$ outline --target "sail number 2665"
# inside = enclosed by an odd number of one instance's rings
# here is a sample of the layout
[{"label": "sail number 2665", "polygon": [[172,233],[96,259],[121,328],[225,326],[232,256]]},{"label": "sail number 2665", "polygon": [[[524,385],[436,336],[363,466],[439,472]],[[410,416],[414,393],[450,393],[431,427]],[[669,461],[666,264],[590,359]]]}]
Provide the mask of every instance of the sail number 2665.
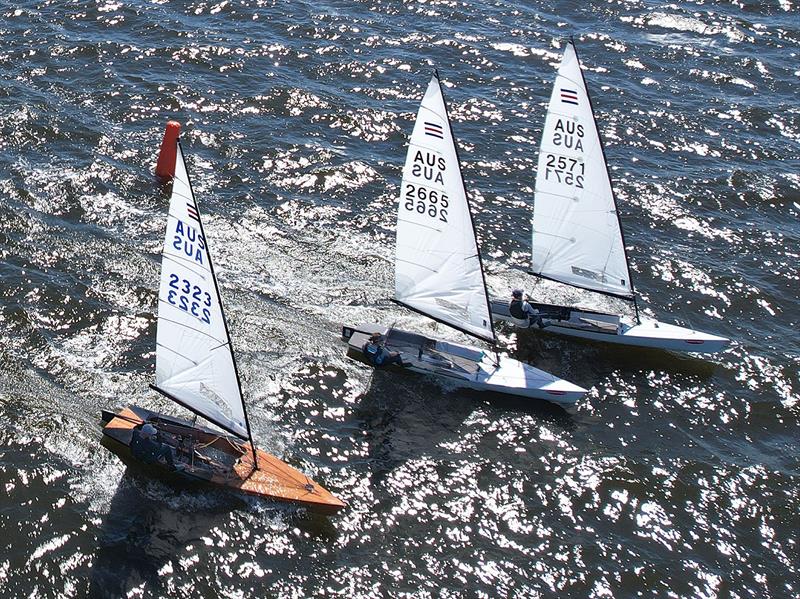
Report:
[{"label": "sail number 2665", "polygon": [[422,186],[406,183],[405,186],[405,200],[404,209],[411,211],[415,211],[420,214],[426,214],[430,217],[441,221],[447,223],[447,212],[449,205],[448,196]]},{"label": "sail number 2665", "polygon": [[169,274],[169,288],[167,299],[169,303],[186,312],[189,313],[203,322],[210,325],[210,312],[208,308],[211,306],[211,297],[209,293],[205,292],[196,285],[192,285],[188,280],[182,279],[174,274]]},{"label": "sail number 2665", "polygon": [[546,154],[545,179],[550,180],[554,179],[559,183],[575,186],[582,189],[584,186],[584,173],[585,167],[584,162],[573,158],[568,158],[551,154]]}]

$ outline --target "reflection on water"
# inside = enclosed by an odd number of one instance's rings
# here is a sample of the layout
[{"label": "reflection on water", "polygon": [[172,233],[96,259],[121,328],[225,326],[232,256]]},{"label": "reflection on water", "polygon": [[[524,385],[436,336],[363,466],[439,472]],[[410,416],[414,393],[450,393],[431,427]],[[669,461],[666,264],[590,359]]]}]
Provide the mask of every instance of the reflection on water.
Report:
[{"label": "reflection on water", "polygon": [[[185,5],[106,2],[69,5],[23,1],[2,9],[0,63],[0,396],[0,481],[6,497],[0,515],[0,590],[7,596],[310,596],[314,595],[529,596],[571,595],[796,596],[799,355],[797,334],[800,119],[796,109],[798,33],[795,4],[682,3],[656,7],[638,4],[390,2],[297,3],[246,0]],[[604,140],[643,310],[661,319],[733,338],[732,348],[708,361],[499,330],[508,352],[591,390],[572,417],[545,407],[437,386],[419,378],[372,372],[345,359],[339,324],[378,321],[462,341],[460,336],[392,305],[395,208],[407,140],[422,92],[434,67],[443,77],[492,295],[505,297],[516,286],[544,300],[615,309],[628,307],[529,277],[530,212],[539,137],[562,38],[575,33]],[[147,390],[153,371],[158,262],[168,191],[151,176],[165,120],[180,119],[198,200],[203,210],[258,444],[304,471],[348,502],[349,510],[328,521],[289,508],[212,491],[178,489],[132,472],[99,445],[98,412],[131,402],[162,411],[179,410]]]},{"label": "reflection on water", "polygon": [[186,539],[185,535],[191,528],[186,526],[187,515],[170,511],[157,499],[149,498],[124,477],[115,492],[108,511],[97,529],[97,545],[90,575],[88,595],[94,597],[107,597],[122,596],[133,590],[141,592],[146,589],[151,596],[166,595],[167,590],[160,580],[167,580],[173,569],[172,562]]}]

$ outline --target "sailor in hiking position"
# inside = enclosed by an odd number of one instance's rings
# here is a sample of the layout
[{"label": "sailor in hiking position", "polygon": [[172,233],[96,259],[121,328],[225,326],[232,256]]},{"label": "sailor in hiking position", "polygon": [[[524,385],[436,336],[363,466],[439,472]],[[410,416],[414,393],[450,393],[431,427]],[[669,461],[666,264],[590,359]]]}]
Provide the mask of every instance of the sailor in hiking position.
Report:
[{"label": "sailor in hiking position", "polygon": [[389,351],[384,347],[382,335],[376,332],[371,335],[366,343],[362,347],[362,351],[366,357],[373,366],[388,366],[392,364],[397,364],[401,366],[405,366],[402,358],[398,352]]},{"label": "sailor in hiking position", "polygon": [[514,289],[512,292],[512,298],[509,304],[509,312],[514,318],[527,321],[531,323],[535,323],[540,329],[545,327],[538,309],[534,308],[527,300],[523,299],[523,291],[520,289]]},{"label": "sailor in hiking position", "polygon": [[153,425],[146,423],[140,428],[134,428],[130,446],[131,452],[134,457],[146,464],[157,464],[168,467],[171,469],[180,469],[174,460],[172,449],[167,445],[156,440],[156,429]]}]

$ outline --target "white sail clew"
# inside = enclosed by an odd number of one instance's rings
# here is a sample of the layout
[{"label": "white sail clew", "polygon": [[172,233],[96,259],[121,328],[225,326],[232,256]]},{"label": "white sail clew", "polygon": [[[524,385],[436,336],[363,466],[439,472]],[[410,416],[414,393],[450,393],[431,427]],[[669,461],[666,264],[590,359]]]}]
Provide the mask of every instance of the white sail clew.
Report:
[{"label": "white sail clew", "polygon": [[438,320],[493,343],[494,335],[478,248],[459,163],[439,80],[433,76],[428,86],[417,115],[403,172],[398,213],[395,270],[395,299],[405,305]]},{"label": "white sail clew", "polygon": [[176,401],[225,429],[243,438],[248,437],[243,404],[216,281],[210,264],[207,244],[203,236],[199,212],[191,187],[181,149],[178,143],[175,171],[162,259],[158,314],[156,361],[156,388]]},{"label": "white sail clew", "polygon": [[614,197],[598,130],[574,45],[570,42],[566,46],[548,108],[539,155],[533,213],[532,270],[536,274],[571,285],[627,298],[633,298],[633,290]]}]

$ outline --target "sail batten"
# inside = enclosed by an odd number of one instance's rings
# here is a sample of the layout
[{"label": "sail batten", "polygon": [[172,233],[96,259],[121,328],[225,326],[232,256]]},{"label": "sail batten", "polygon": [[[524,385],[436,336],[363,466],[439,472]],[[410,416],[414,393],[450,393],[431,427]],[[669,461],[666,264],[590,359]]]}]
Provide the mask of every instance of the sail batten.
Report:
[{"label": "sail batten", "polygon": [[433,319],[490,342],[495,340],[478,247],[454,140],[441,87],[437,78],[432,77],[419,109],[410,141],[403,173],[398,211],[395,265],[395,298],[397,302]]},{"label": "sail batten", "polygon": [[226,430],[244,439],[249,437],[245,411],[229,337],[218,289],[200,219],[200,214],[192,191],[181,148],[178,144],[174,177],[163,250],[159,293],[156,350],[156,381],[154,387],[161,393]]},{"label": "sail batten", "polygon": [[542,277],[574,286],[628,299],[634,296],[622,232],[600,137],[574,45],[570,42],[566,46],[550,99],[540,147],[534,196],[532,232],[532,272]]}]

